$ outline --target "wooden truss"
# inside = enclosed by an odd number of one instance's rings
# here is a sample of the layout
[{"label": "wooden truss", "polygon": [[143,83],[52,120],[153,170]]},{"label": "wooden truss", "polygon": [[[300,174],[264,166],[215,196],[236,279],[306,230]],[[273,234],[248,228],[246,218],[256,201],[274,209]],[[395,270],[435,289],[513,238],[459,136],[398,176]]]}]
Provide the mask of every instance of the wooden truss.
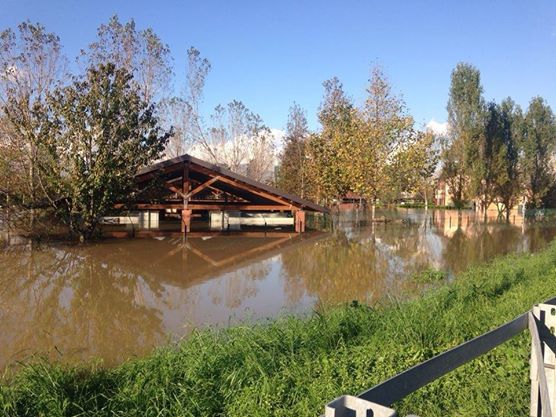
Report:
[{"label": "wooden truss", "polygon": [[305,211],[328,213],[326,208],[295,196],[284,193],[275,188],[230,171],[224,168],[193,157],[189,155],[182,156],[161,162],[140,171],[136,176],[136,182],[145,188],[150,184],[161,184],[164,190],[163,197],[153,201],[141,201],[133,207],[142,210],[153,210],[174,209],[180,211],[182,220],[182,233],[189,232],[193,212],[210,211],[245,211],[268,212],[290,212],[294,215],[296,232],[301,232],[305,230]]}]

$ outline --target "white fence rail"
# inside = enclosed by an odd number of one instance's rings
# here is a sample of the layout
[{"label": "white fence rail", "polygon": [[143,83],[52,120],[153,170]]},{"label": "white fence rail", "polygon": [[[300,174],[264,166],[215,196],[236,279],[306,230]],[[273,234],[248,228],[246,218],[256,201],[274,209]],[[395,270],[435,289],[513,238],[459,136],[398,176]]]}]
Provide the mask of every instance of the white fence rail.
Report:
[{"label": "white fence rail", "polygon": [[392,404],[451,371],[500,345],[529,328],[531,336],[531,417],[552,417],[552,410],[556,409],[556,339],[554,335],[556,327],[556,297],[544,303],[536,305],[530,311],[495,329],[479,336],[411,368],[355,396],[346,395],[335,399],[325,406],[325,417],[397,417],[396,411],[391,408]]}]

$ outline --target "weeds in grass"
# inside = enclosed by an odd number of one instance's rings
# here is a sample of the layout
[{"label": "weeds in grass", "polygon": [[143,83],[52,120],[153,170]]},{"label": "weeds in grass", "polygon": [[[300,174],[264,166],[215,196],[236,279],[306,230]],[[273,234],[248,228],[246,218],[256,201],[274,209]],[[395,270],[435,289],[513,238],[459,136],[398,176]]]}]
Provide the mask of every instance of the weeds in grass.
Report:
[{"label": "weeds in grass", "polygon": [[447,272],[439,270],[432,268],[428,268],[413,276],[413,280],[418,283],[436,283],[442,281],[448,277]]}]

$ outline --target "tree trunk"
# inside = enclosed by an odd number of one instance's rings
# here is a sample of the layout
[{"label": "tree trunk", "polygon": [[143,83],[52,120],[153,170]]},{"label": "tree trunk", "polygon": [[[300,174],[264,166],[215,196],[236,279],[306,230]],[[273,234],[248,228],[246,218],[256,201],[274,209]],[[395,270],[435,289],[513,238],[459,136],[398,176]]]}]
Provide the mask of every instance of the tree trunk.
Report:
[{"label": "tree trunk", "polygon": [[29,214],[29,231],[31,235],[34,235],[35,229],[35,211],[34,207],[36,198],[34,178],[34,169],[33,162],[32,160],[29,169],[30,180],[31,202],[31,208]]}]

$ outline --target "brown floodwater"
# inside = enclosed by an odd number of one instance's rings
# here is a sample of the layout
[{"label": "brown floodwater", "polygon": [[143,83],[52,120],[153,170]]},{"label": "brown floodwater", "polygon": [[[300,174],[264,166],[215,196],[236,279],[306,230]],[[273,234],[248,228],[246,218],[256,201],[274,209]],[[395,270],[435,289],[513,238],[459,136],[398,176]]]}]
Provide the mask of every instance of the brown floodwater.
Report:
[{"label": "brown floodwater", "polygon": [[0,369],[40,354],[65,363],[99,359],[109,366],[131,357],[144,355],[158,345],[184,337],[195,327],[224,326],[242,321],[262,320],[286,313],[302,314],[318,306],[357,300],[371,303],[387,295],[398,296],[416,284],[410,278],[424,268],[432,267],[456,274],[472,265],[509,252],[539,250],[556,236],[556,223],[522,224],[519,217],[508,224],[497,222],[484,223],[470,212],[434,211],[400,209],[376,214],[394,220],[388,223],[373,223],[360,211],[347,212],[336,218],[334,232],[308,232],[302,235],[284,232],[190,238],[185,242],[180,238],[170,237],[107,240],[87,245],[51,244],[38,247],[10,246],[0,251]]}]

